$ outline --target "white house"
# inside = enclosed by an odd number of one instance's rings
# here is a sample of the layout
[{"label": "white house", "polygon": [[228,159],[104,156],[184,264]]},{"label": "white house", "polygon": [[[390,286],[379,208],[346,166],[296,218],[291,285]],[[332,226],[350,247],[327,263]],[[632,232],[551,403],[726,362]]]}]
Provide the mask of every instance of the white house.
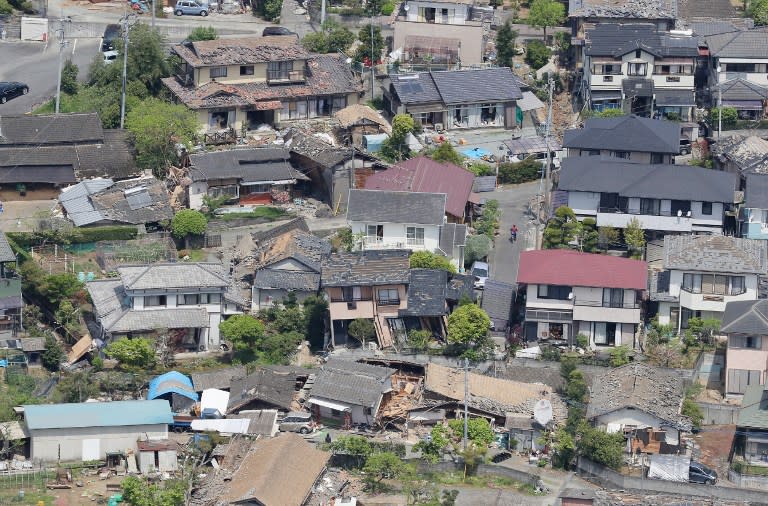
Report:
[{"label": "white house", "polygon": [[117,267],[119,278],[91,281],[86,286],[94,304],[94,310],[102,331],[102,339],[106,340],[152,334],[159,330],[168,330],[172,349],[179,351],[201,351],[216,350],[220,348],[219,324],[227,315],[240,314],[246,301],[236,292],[229,275],[221,263],[160,263],[150,265]]},{"label": "white house", "polygon": [[693,317],[722,319],[727,302],[758,300],[758,278],[768,272],[768,246],[767,241],[736,238],[728,236],[684,235],[667,235],[664,240],[663,272],[659,274],[655,297],[658,301],[658,322],[663,325],[671,324],[679,329],[688,327],[688,319]]},{"label": "white house", "polygon": [[765,102],[768,97],[768,33],[760,29],[736,31],[711,35],[705,38],[710,57],[709,73],[708,77],[712,104],[716,105],[717,101],[722,99],[722,106],[736,108],[741,118],[757,119],[764,116]]},{"label": "white house", "polygon": [[647,265],[644,261],[574,251],[554,249],[521,252],[517,282],[525,289],[525,334],[527,341],[548,340],[574,343],[576,334],[588,335],[590,348],[623,345],[634,346],[636,328],[640,321],[640,307],[643,291],[647,286]]},{"label": "white house", "polygon": [[689,232],[719,234],[723,232],[726,211],[732,206],[739,179],[735,175],[699,167],[683,165],[631,163],[617,158],[589,157],[569,157],[562,161],[558,190],[566,192],[568,205],[580,219],[591,217],[596,219],[597,225],[624,229],[635,218],[645,230],[665,232]]},{"label": "white house", "polygon": [[168,425],[173,423],[170,405],[166,400],[134,400],[126,401],[24,405],[24,422],[31,441],[30,459],[54,462],[103,460],[108,452],[136,451],[138,440],[165,440],[168,436]]}]

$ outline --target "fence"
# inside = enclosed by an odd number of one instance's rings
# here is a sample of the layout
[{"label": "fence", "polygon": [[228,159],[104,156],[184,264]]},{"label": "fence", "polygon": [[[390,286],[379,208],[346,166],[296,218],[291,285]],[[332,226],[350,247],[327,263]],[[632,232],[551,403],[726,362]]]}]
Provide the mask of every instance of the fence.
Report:
[{"label": "fence", "polygon": [[736,424],[739,414],[740,406],[714,404],[702,402],[696,402],[701,409],[703,416],[702,424],[707,425],[725,425]]},{"label": "fence", "polygon": [[49,480],[55,478],[53,473],[39,466],[35,469],[21,470],[11,470],[11,469],[0,471],[0,489],[28,490],[35,489],[40,489],[44,490]]},{"label": "fence", "polygon": [[728,474],[728,480],[740,487],[768,491],[768,477],[764,476],[759,476],[747,475],[738,473],[732,469],[729,469]]},{"label": "fence", "polygon": [[104,271],[114,271],[118,266],[126,264],[146,264],[160,262],[175,262],[178,256],[174,241],[168,233],[160,232],[143,235],[136,240],[116,241],[101,241],[96,244],[96,261]]}]

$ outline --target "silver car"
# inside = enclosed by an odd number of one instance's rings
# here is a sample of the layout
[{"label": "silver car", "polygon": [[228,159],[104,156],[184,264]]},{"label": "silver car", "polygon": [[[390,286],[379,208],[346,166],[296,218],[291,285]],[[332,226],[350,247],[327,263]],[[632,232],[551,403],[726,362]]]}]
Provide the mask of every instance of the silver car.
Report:
[{"label": "silver car", "polygon": [[315,430],[316,425],[312,420],[312,414],[307,412],[290,412],[279,422],[279,430],[285,432],[297,432],[303,434],[310,434]]}]

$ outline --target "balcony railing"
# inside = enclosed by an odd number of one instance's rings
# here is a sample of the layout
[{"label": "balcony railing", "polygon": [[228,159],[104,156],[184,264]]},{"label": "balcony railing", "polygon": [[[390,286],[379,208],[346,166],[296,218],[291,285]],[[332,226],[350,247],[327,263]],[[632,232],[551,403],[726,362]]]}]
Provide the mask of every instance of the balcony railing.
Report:
[{"label": "balcony railing", "polygon": [[640,307],[638,302],[626,302],[618,303],[620,302],[598,301],[594,301],[574,299],[574,305],[578,306],[601,307],[607,308],[628,309],[637,309]]},{"label": "balcony railing", "polygon": [[[623,208],[611,207],[601,207],[598,208],[598,212],[603,213],[626,214],[650,216],[657,216],[676,217],[678,213],[669,211],[654,211],[639,209],[641,210],[631,210]],[[687,218],[687,211],[683,212],[681,217]]]},{"label": "balcony railing", "polygon": [[345,302],[350,303],[350,302],[369,301],[373,300],[372,296],[361,296],[357,297],[331,297],[331,303],[341,302]]},{"label": "balcony railing", "polygon": [[573,315],[571,311],[550,310],[544,309],[526,309],[525,314],[525,319],[528,321],[555,322],[571,322],[573,318]]},{"label": "balcony railing", "polygon": [[723,293],[716,293],[708,291],[706,292],[699,288],[681,286],[681,290],[693,294],[700,294],[706,296],[722,297],[725,296],[737,296],[746,293],[746,289],[734,290],[727,290]]},{"label": "balcony railing", "polygon": [[304,69],[300,69],[296,70],[267,70],[267,79],[269,83],[276,83],[301,82],[305,81],[305,74]]},{"label": "balcony railing", "polygon": [[400,300],[401,299],[398,298],[394,299],[379,299],[378,301],[378,305],[383,306],[399,306],[400,304]]}]

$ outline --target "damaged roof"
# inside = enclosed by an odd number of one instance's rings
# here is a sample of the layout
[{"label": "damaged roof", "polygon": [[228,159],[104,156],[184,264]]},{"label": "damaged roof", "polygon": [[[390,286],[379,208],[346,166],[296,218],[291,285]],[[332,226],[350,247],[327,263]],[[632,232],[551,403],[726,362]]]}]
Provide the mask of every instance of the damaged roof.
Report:
[{"label": "damaged roof", "polygon": [[261,240],[253,253],[256,265],[259,270],[287,259],[292,258],[302,263],[308,271],[320,272],[322,259],[332,252],[330,242],[311,233],[298,229],[292,229],[287,232],[266,240]]},{"label": "damaged roof", "polygon": [[263,268],[256,271],[253,283],[253,286],[260,289],[281,289],[291,291],[295,290],[302,291],[316,292],[320,286],[320,276],[319,272],[311,272]]},{"label": "damaged roof", "polygon": [[220,65],[243,65],[276,61],[305,60],[311,55],[303,46],[295,35],[278,36],[237,38],[219,38],[214,40],[194,41],[186,41],[172,46],[172,50],[180,57],[193,67],[200,67]]},{"label": "damaged roof", "polygon": [[572,0],[568,4],[569,8],[568,17],[578,17],[587,18],[591,17],[629,19],[667,19],[674,20],[677,16],[677,0]]},{"label": "damaged roof", "polygon": [[51,145],[87,144],[103,142],[104,134],[102,124],[97,113],[93,112],[81,113],[50,114],[38,115],[0,115],[0,149],[10,145],[36,147]]},{"label": "damaged roof", "polygon": [[415,104],[440,102],[446,105],[468,103],[489,102],[493,103],[506,102],[522,99],[523,95],[519,86],[520,82],[508,67],[496,68],[473,69],[442,71],[434,71],[411,74],[391,75],[390,80],[393,88],[400,102],[404,104]]},{"label": "damaged roof", "polygon": [[276,367],[260,367],[252,373],[244,377],[232,379],[230,390],[230,397],[227,410],[229,412],[238,411],[250,403],[257,402],[287,411],[291,410],[296,389],[297,378],[301,376],[307,377],[309,370],[298,367]]},{"label": "damaged roof", "polygon": [[332,359],[322,366],[321,371],[316,375],[314,384],[310,392],[311,397],[332,400],[357,406],[374,407],[380,400],[384,392],[391,390],[391,376],[397,371],[394,369],[338,359]]},{"label": "damaged roof", "polygon": [[193,181],[206,181],[214,179],[222,179],[237,178],[244,182],[265,182],[295,180],[308,180],[309,178],[292,166],[289,160],[289,151],[284,148],[261,147],[263,148],[244,148],[200,153],[190,155],[191,167],[189,173]]},{"label": "damaged roof", "polygon": [[409,280],[409,260],[410,252],[406,250],[367,250],[360,252],[341,252],[333,253],[322,262],[321,277],[321,285],[326,287],[341,286],[362,286],[396,284],[407,284]]},{"label": "damaged roof", "polygon": [[721,140],[714,144],[711,148],[712,155],[717,158],[720,162],[732,162],[743,173],[768,173],[768,141],[756,136],[751,136],[735,135]]},{"label": "damaged roof", "polygon": [[609,369],[599,377],[599,381],[594,381],[590,389],[590,395],[586,418],[592,419],[625,408],[639,409],[660,419],[664,424],[688,432],[691,428],[691,420],[680,413],[684,395],[683,381],[679,374],[669,369],[652,367],[638,362],[633,362],[620,367]]},{"label": "damaged roof", "polygon": [[334,113],[334,117],[339,123],[342,128],[348,128],[353,126],[370,124],[372,123],[381,126],[385,132],[390,133],[391,127],[384,117],[375,110],[368,106],[363,104],[352,104]]},{"label": "damaged roof", "polygon": [[666,235],[664,239],[664,268],[688,271],[697,271],[727,273],[743,273],[764,274],[768,273],[768,245],[765,241],[719,235]]},{"label": "damaged roof", "polygon": [[256,110],[275,110],[283,108],[280,99],[292,100],[299,98],[307,98],[332,95],[344,95],[363,91],[362,83],[351,71],[343,56],[337,55],[313,55],[307,62],[306,81],[303,83],[274,86],[266,82],[253,82],[234,84],[212,81],[197,87],[193,85],[185,86],[175,77],[165,78],[161,80],[177,98],[191,109],[204,109],[226,107],[252,107]]},{"label": "damaged roof", "polygon": [[407,296],[407,308],[399,310],[399,316],[442,316],[447,314],[446,294],[448,279],[447,271],[440,269],[410,269],[410,286]]},{"label": "damaged roof", "polygon": [[246,368],[243,366],[234,366],[211,371],[190,373],[195,392],[200,392],[211,388],[223,390],[229,390],[233,379],[246,376]]},{"label": "damaged roof", "polygon": [[630,52],[640,49],[662,59],[656,63],[663,63],[663,58],[676,57],[684,57],[693,58],[698,56],[698,39],[692,36],[674,35],[664,32],[659,32],[655,24],[633,24],[601,23],[585,33],[585,54],[592,56],[610,56],[618,58]]}]

